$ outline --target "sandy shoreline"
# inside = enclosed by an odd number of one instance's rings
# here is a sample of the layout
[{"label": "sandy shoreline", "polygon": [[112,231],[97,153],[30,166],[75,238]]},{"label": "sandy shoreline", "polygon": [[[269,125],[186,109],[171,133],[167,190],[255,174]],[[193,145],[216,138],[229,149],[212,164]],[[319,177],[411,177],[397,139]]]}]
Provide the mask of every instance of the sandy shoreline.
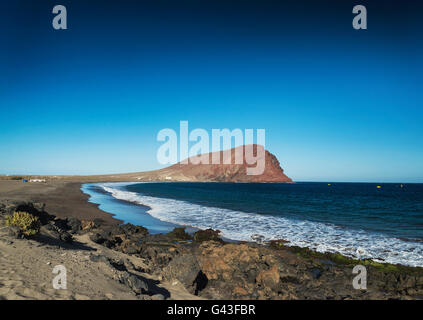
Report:
[{"label": "sandy shoreline", "polygon": [[[41,228],[40,235],[30,239],[16,237],[14,231],[7,226],[0,229],[0,299],[196,299],[200,298],[211,299],[423,299],[423,269],[349,259],[339,254],[322,254],[303,248],[285,246],[282,240],[277,240],[267,245],[260,245],[250,242],[228,243],[213,237],[213,232],[199,231],[192,236],[180,231],[174,231],[164,234],[149,234],[145,228],[121,223],[110,214],[99,209],[97,204],[88,202],[89,196],[81,191],[81,185],[93,181],[49,181],[45,183],[24,183],[20,181],[4,181],[0,182],[0,211],[3,221],[8,212],[8,206],[15,202],[45,203],[45,212],[52,216]],[[52,290],[52,266],[63,263],[69,271],[70,287],[65,291]],[[351,284],[353,279],[352,268],[358,264],[366,265],[369,278],[367,291],[355,290]],[[65,231],[74,228],[74,221],[68,217],[80,219],[80,224],[76,231]],[[73,240],[69,243],[63,236],[71,232]],[[140,293],[141,286],[148,286],[148,291]],[[95,219],[101,219],[104,223],[96,226]],[[81,226],[91,223],[87,230]]]},{"label": "sandy shoreline", "polygon": [[[32,239],[19,239],[9,234],[7,228],[1,224],[0,233],[0,300],[20,300],[24,299],[45,300],[55,299],[88,300],[111,300],[154,299],[151,292],[147,295],[135,294],[127,284],[123,284],[120,277],[125,273],[113,267],[113,263],[125,262],[125,269],[151,285],[154,290],[153,295],[165,292],[174,299],[199,299],[186,291],[183,285],[161,281],[157,276],[138,271],[146,268],[143,259],[118,252],[97,244],[90,240],[89,234],[73,234],[73,242],[69,244],[46,236],[36,237]],[[44,203],[46,211],[60,219],[74,217],[80,220],[91,221],[95,219],[101,219],[103,228],[113,228],[122,222],[110,214],[99,209],[98,205],[88,202],[89,196],[81,191],[81,186],[85,182],[63,181],[51,181],[44,183],[24,183],[20,181],[4,181],[0,182],[0,203],[23,202]],[[55,290],[52,286],[53,275],[52,268],[56,265],[65,265],[68,275],[68,288],[64,290]]]},{"label": "sandy shoreline", "polygon": [[46,211],[61,218],[69,217],[71,216],[80,219],[90,220],[101,219],[108,224],[113,225],[122,223],[122,221],[114,218],[112,214],[103,211],[99,209],[97,204],[88,202],[89,196],[81,191],[81,187],[84,182],[68,181],[49,181],[45,183],[24,183],[20,181],[4,180],[0,180],[0,200],[13,200],[28,201],[40,203],[45,203],[45,207]]},{"label": "sandy shoreline", "polygon": [[[82,185],[93,183],[106,183],[111,181],[83,181],[79,182],[73,181],[48,181],[45,183],[24,183],[20,181],[4,180],[0,180],[0,200],[10,200],[27,201],[37,203],[44,203],[46,211],[60,218],[74,217],[80,220],[88,220],[101,219],[108,225],[115,225],[123,223],[123,221],[114,217],[114,214],[104,211],[99,208],[99,204],[89,202],[90,196],[81,190]],[[188,228],[192,232],[200,230],[195,227],[186,225],[174,225]],[[223,239],[229,242],[236,242],[238,241],[225,238]],[[113,183],[120,182],[129,182],[127,181],[113,181]],[[136,205],[130,202],[127,202],[132,205]]]}]

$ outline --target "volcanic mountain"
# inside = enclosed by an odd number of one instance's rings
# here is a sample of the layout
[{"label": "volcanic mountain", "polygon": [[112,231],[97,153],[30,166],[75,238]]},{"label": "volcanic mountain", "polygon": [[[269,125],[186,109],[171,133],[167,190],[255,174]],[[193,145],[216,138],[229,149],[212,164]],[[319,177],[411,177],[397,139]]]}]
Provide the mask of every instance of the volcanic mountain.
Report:
[{"label": "volcanic mountain", "polygon": [[[247,174],[247,168],[255,168],[257,164],[249,165],[246,160],[245,146],[240,146],[229,150],[210,153],[192,157],[166,168],[138,174],[137,179],[143,181],[192,181],[231,182],[293,182],[284,172],[275,156],[266,150],[260,145],[251,145],[254,157],[262,155],[256,162],[262,161],[264,165],[264,171],[260,174],[255,175]],[[203,163],[195,164],[195,158],[200,157],[204,159],[209,159],[208,164]],[[211,164],[214,157],[221,160],[218,164]],[[236,163],[235,159],[243,159]]]},{"label": "volcanic mountain", "polygon": [[[273,182],[278,183],[283,182],[289,183],[293,182],[289,177],[285,175],[283,170],[280,166],[278,159],[260,145],[251,145],[247,146],[241,146],[227,150],[204,154],[192,157],[171,166],[162,169],[144,172],[82,176],[77,175],[73,176],[9,176],[0,176],[0,180],[18,179],[30,179],[35,178],[49,180],[63,180],[81,182],[122,182],[133,181],[148,182],[159,181],[214,182]],[[257,163],[261,163],[264,170],[258,172],[261,174],[248,174],[251,168],[257,167]],[[205,159],[209,159],[208,164],[203,163],[195,164],[198,157]],[[253,156],[257,162],[246,161],[248,155]],[[214,164],[213,158],[220,159],[219,164]],[[251,151],[247,153],[247,147]]]}]

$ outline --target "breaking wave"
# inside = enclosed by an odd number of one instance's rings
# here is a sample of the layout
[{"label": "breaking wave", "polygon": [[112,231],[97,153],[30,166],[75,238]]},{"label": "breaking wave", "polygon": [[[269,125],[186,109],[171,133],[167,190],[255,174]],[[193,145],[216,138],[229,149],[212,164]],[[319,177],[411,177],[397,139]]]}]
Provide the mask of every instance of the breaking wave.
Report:
[{"label": "breaking wave", "polygon": [[117,199],[151,207],[147,212],[152,216],[158,219],[176,224],[190,226],[202,229],[210,228],[222,231],[222,235],[228,239],[250,241],[253,234],[260,234],[267,240],[283,239],[288,241],[287,245],[293,246],[306,247],[319,252],[326,252],[339,253],[349,257],[360,259],[371,259],[375,261],[423,267],[423,243],[416,241],[406,241],[382,234],[361,230],[349,229],[330,224],[308,221],[303,221],[276,216],[258,214],[213,207],[208,207],[179,200],[153,197],[134,192],[126,191],[121,187],[128,184],[104,183],[98,185]]}]

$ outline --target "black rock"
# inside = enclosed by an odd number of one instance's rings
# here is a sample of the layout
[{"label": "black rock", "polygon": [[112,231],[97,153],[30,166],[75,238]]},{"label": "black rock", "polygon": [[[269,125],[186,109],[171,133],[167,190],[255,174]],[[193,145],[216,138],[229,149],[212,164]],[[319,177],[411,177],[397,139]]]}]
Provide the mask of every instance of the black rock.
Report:
[{"label": "black rock", "polygon": [[57,230],[60,232],[63,232],[68,230],[69,229],[67,223],[67,221],[62,219],[56,218],[55,218],[47,224],[52,226]]},{"label": "black rock", "polygon": [[171,239],[180,240],[192,240],[193,238],[191,235],[185,232],[185,228],[184,227],[180,227],[178,228],[174,228],[171,232],[167,234]]},{"label": "black rock", "polygon": [[106,257],[102,255],[91,255],[90,258],[91,261],[96,262],[103,262],[108,264],[109,263],[109,259]]},{"label": "black rock", "polygon": [[90,255],[90,260],[94,262],[102,262],[109,266],[111,268],[121,271],[127,271],[127,265],[123,259],[118,260],[114,260],[102,255],[92,255],[91,257]]},{"label": "black rock", "polygon": [[33,207],[40,212],[45,212],[45,203],[32,203]]},{"label": "black rock", "polygon": [[110,265],[115,269],[121,271],[127,271],[126,265],[122,259],[121,259],[117,261],[115,260],[109,260]]},{"label": "black rock", "polygon": [[211,240],[219,242],[223,242],[223,241],[219,236],[220,232],[219,230],[207,229],[205,230],[200,230],[194,233],[194,237],[193,238],[194,242],[199,243],[200,243],[204,241],[209,241]]},{"label": "black rock", "polygon": [[111,248],[113,248],[115,244],[114,243],[114,242],[109,240],[105,240],[103,243],[104,246],[110,249]]},{"label": "black rock", "polygon": [[67,243],[72,243],[73,239],[71,235],[67,232],[63,230],[58,228],[54,225],[50,223],[47,224],[40,227],[40,234],[42,237],[46,237],[52,239],[56,239],[54,240],[59,241]]},{"label": "black rock", "polygon": [[132,245],[128,245],[130,246],[125,247],[125,253],[128,254],[135,254],[139,253],[139,251],[136,246]]},{"label": "black rock", "polygon": [[71,235],[67,232],[62,232],[59,237],[61,241],[68,243],[72,243],[73,239]]},{"label": "black rock", "polygon": [[118,235],[123,234],[129,237],[135,235],[141,236],[145,236],[149,234],[146,228],[140,226],[136,226],[129,223],[128,224],[120,225],[113,228],[111,232],[112,235]]},{"label": "black rock", "polygon": [[50,224],[47,224],[44,226],[43,227],[48,230],[51,231],[55,231],[56,229],[56,228],[53,224],[49,223]]},{"label": "black rock", "polygon": [[107,240],[105,236],[103,234],[97,233],[95,233],[90,236],[91,241],[96,242],[94,243],[102,244]]},{"label": "black rock", "polygon": [[71,233],[76,233],[82,230],[82,225],[80,220],[76,218],[72,217],[68,217],[67,220],[67,225]]},{"label": "black rock", "polygon": [[133,291],[137,294],[146,294],[149,292],[149,288],[147,282],[143,280],[139,277],[135,275],[131,274],[127,272],[123,272],[121,276],[120,277],[120,282],[128,286]]},{"label": "black rock", "polygon": [[318,279],[320,278],[322,274],[322,270],[318,268],[313,268],[311,271],[313,278],[317,280]]},{"label": "black rock", "polygon": [[185,255],[176,256],[163,270],[163,275],[169,280],[173,279],[177,279],[184,285],[187,290],[193,294],[198,294],[198,292],[205,288],[208,281],[206,276],[202,272],[199,264],[195,256],[191,254],[183,254]]}]

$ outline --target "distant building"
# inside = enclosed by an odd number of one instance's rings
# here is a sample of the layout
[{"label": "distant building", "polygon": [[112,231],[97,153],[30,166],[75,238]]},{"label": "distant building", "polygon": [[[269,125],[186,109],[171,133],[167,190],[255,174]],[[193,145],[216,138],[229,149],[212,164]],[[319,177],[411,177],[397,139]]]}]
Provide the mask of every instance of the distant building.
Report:
[{"label": "distant building", "polygon": [[42,183],[47,181],[44,179],[30,179],[29,182],[36,183]]},{"label": "distant building", "polygon": [[166,176],[165,179],[168,180],[172,180],[172,177],[170,176]]}]

